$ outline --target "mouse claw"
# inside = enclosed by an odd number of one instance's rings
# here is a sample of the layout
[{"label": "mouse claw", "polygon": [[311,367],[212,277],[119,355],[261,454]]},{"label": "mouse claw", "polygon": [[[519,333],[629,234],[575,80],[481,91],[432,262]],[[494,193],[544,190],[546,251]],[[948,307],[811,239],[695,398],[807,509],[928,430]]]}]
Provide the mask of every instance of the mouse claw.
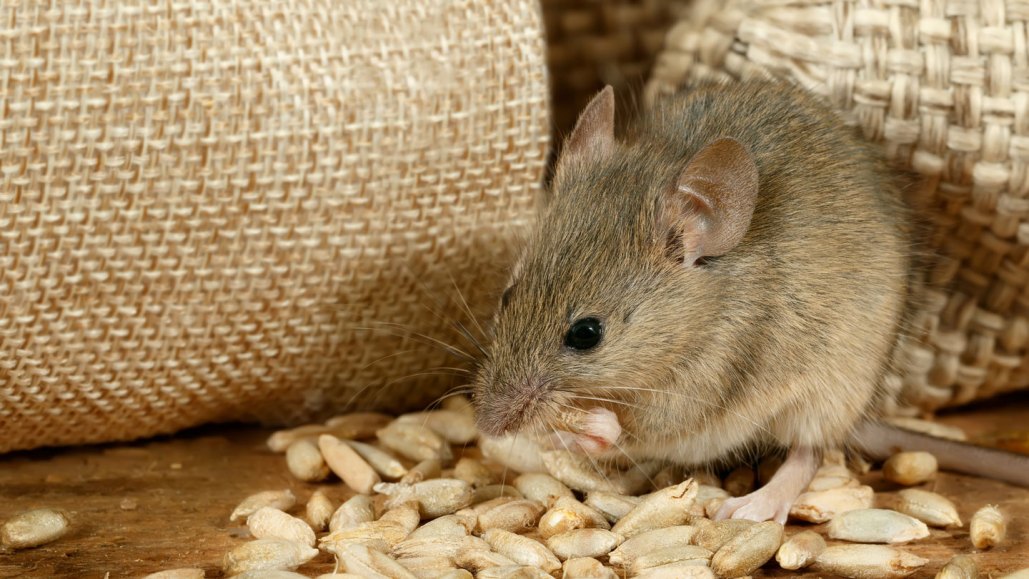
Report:
[{"label": "mouse claw", "polygon": [[794,500],[777,496],[773,493],[762,493],[762,489],[744,496],[726,500],[715,515],[715,520],[736,519],[743,519],[757,522],[772,521],[785,525],[787,519]]}]

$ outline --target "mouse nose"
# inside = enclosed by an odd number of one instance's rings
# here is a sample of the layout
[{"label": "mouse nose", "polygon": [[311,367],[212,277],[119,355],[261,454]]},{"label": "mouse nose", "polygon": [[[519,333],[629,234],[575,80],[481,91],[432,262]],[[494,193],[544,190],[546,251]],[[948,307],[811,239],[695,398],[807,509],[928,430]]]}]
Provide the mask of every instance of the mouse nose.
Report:
[{"label": "mouse nose", "polygon": [[490,403],[476,404],[476,424],[481,432],[489,436],[497,437],[516,432],[523,422],[524,418],[524,407],[513,407]]}]

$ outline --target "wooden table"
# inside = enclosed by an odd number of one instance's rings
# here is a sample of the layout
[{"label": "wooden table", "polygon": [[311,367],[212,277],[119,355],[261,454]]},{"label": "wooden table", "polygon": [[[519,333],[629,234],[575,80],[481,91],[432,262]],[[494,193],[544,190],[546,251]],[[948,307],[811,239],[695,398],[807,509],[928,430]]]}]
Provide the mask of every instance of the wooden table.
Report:
[{"label": "wooden table", "polygon": [[[50,577],[103,578],[138,577],[154,571],[179,567],[204,567],[208,577],[221,577],[222,554],[246,539],[246,528],[228,521],[230,511],[243,497],[261,490],[291,488],[303,502],[317,486],[293,480],[285,468],[283,457],[267,450],[263,443],[269,431],[255,428],[225,426],[195,430],[178,436],[135,443],[14,454],[0,458],[0,520],[32,507],[49,507],[67,510],[73,518],[72,533],[48,546],[12,553],[0,553],[0,577]],[[933,530],[932,538],[903,547],[933,561],[914,577],[932,577],[953,554],[972,553],[966,525],[973,511],[987,503],[1000,504],[1011,517],[1008,539],[1001,547],[976,555],[985,578],[1029,566],[1029,491],[988,480],[943,473],[928,487],[955,500],[966,526],[954,531]],[[1004,426],[1029,430],[1029,395],[1020,395],[941,417],[941,421],[961,426],[972,436]],[[300,570],[311,576],[332,570],[332,559],[324,554]],[[771,565],[756,574],[765,577],[816,576],[784,572]],[[880,492],[892,488],[876,475],[867,479]],[[336,484],[326,485],[339,500],[348,494]]]}]

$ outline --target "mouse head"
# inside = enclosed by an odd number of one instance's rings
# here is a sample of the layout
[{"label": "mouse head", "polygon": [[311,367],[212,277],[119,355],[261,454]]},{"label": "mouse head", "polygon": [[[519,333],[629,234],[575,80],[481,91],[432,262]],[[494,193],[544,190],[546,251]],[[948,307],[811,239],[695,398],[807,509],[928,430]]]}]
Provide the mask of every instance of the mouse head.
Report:
[{"label": "mouse head", "polygon": [[614,138],[614,94],[608,86],[591,101],[580,117],[557,162],[550,201],[541,212],[502,298],[476,379],[474,400],[479,428],[489,436],[521,431],[544,436],[572,436],[582,448],[613,444],[621,432],[646,427],[647,407],[685,404],[684,397],[669,395],[686,360],[696,361],[722,304],[726,272],[719,272],[716,258],[733,250],[748,232],[758,189],[758,170],[748,151],[737,140],[716,139],[691,153],[684,144],[657,137],[625,145]]}]

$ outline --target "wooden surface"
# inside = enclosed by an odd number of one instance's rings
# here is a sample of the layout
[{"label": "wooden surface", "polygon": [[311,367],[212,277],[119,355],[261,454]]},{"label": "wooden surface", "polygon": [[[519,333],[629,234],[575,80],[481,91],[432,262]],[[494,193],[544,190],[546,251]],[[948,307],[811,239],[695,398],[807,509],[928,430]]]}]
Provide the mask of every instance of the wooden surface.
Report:
[{"label": "wooden surface", "polygon": [[[245,427],[221,427],[193,431],[176,437],[132,444],[25,453],[0,457],[0,520],[29,508],[48,507],[66,510],[72,518],[72,533],[48,546],[12,553],[0,553],[0,577],[53,577],[102,578],[138,577],[154,571],[179,567],[203,567],[209,577],[222,577],[220,567],[223,553],[246,540],[246,528],[228,521],[230,511],[243,497],[261,490],[291,488],[303,502],[317,486],[292,480],[285,467],[283,457],[267,450],[263,443],[269,431]],[[1029,490],[985,480],[943,473],[927,487],[955,500],[966,528],[952,531],[933,530],[932,538],[902,547],[933,561],[914,577],[932,577],[950,556],[972,552],[966,525],[973,511],[987,503],[1000,504],[1012,518],[1007,542],[999,548],[975,554],[985,577],[1000,575],[1029,565]],[[1029,431],[1029,396],[1021,395],[958,414],[942,417],[942,421],[962,426],[973,436],[1000,429]],[[299,570],[311,576],[332,570],[331,557],[325,554]],[[770,565],[755,576],[779,577],[819,575],[784,572]],[[892,487],[873,474],[867,481],[888,500]],[[325,485],[338,500],[350,494],[339,483]]]}]

